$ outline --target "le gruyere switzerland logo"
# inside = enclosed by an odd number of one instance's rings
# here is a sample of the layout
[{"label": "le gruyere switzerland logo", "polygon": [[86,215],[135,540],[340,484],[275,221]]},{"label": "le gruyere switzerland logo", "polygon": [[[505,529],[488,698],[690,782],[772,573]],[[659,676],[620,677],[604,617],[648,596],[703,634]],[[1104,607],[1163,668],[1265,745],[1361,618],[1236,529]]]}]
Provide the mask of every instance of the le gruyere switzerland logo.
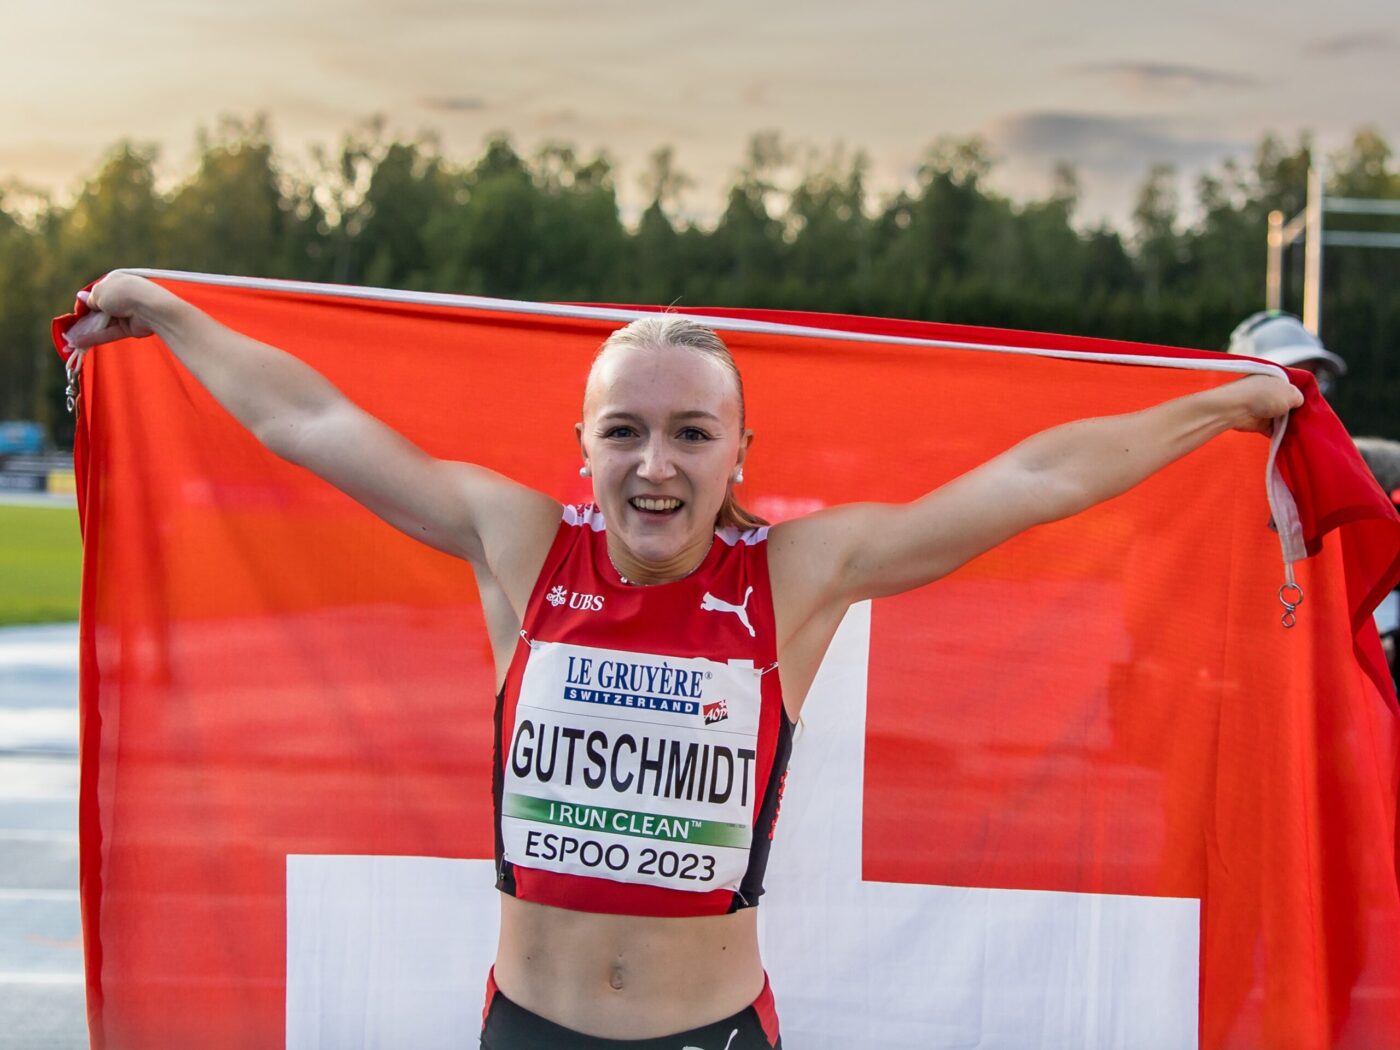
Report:
[{"label": "le gruyere switzerland logo", "polygon": [[569,655],[563,690],[563,700],[605,706],[632,707],[670,715],[691,716],[704,715],[706,723],[728,717],[727,704],[719,717],[710,718],[710,709],[718,705],[704,703],[704,683],[712,677],[712,672],[672,666],[664,660],[660,665],[643,660],[634,661]]}]

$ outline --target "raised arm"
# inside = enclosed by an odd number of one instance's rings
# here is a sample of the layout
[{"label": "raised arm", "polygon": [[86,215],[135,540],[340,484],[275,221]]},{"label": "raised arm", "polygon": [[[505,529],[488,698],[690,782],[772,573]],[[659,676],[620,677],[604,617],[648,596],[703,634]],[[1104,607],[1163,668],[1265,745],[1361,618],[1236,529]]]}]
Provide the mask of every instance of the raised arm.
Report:
[{"label": "raised arm", "polygon": [[[1165,466],[1229,429],[1270,433],[1272,421],[1302,403],[1302,395],[1290,384],[1278,378],[1256,375],[1133,413],[1076,421],[1035,434],[1004,453],[908,505],[851,504],[775,527],[772,537],[775,580],[792,594],[792,623],[799,625],[823,607],[898,593],[932,582],[1031,526],[1062,519],[1126,491]],[[826,567],[813,575],[813,565]]]},{"label": "raised arm", "polygon": [[406,534],[488,570],[511,592],[518,576],[528,594],[531,564],[547,546],[558,520],[559,506],[545,496],[480,466],[436,459],[346,398],[329,380],[287,352],[234,332],[161,286],[132,274],[117,272],[95,285],[88,304],[114,318],[107,329],[78,342],[83,346],[156,333],[213,397],[275,454],[318,475]]}]

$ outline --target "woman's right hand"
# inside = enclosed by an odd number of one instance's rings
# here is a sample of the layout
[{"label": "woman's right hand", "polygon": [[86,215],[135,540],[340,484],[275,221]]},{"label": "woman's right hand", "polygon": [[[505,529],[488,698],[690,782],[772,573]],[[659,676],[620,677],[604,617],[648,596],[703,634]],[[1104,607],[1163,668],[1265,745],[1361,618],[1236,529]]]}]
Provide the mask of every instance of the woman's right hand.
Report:
[{"label": "woman's right hand", "polygon": [[[143,308],[152,301],[152,293],[159,290],[159,286],[134,274],[115,272],[101,279],[86,296],[86,302],[90,309],[105,313],[109,319],[107,326],[92,332],[70,333],[70,341],[75,347],[84,348],[126,338],[142,338],[154,334],[154,327],[143,314]],[[85,293],[79,293],[81,299]]]}]

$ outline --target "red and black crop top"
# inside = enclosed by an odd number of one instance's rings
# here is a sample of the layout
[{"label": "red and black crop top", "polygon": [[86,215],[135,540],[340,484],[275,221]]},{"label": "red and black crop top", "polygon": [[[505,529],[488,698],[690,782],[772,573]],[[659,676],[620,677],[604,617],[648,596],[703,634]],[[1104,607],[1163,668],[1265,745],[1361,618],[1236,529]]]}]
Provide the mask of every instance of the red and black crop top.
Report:
[{"label": "red and black crop top", "polygon": [[710,551],[692,575],[663,585],[626,584],[608,559],[602,513],[592,506],[568,507],[536,584],[497,707],[493,774],[498,888],[523,900],[581,911],[653,916],[721,915],[758,904],[792,739],[778,680],[773,608],[767,566],[767,530],[718,530]]}]

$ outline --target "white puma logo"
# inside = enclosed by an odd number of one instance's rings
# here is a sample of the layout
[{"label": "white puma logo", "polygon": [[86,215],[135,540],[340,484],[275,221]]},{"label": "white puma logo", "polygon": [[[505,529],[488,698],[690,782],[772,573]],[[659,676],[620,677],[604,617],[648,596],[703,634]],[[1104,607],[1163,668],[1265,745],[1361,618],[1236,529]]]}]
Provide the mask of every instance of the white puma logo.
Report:
[{"label": "white puma logo", "polygon": [[[728,1050],[737,1036],[740,1029],[736,1028],[731,1033],[723,1049],[724,1050]],[[703,1050],[703,1048],[687,1045],[681,1049],[684,1050]]]},{"label": "white puma logo", "polygon": [[746,607],[754,587],[749,586],[741,604],[735,605],[715,597],[707,592],[703,595],[701,609],[708,611],[722,611],[734,613],[741,621],[751,637],[756,637],[755,631],[748,618]]}]

